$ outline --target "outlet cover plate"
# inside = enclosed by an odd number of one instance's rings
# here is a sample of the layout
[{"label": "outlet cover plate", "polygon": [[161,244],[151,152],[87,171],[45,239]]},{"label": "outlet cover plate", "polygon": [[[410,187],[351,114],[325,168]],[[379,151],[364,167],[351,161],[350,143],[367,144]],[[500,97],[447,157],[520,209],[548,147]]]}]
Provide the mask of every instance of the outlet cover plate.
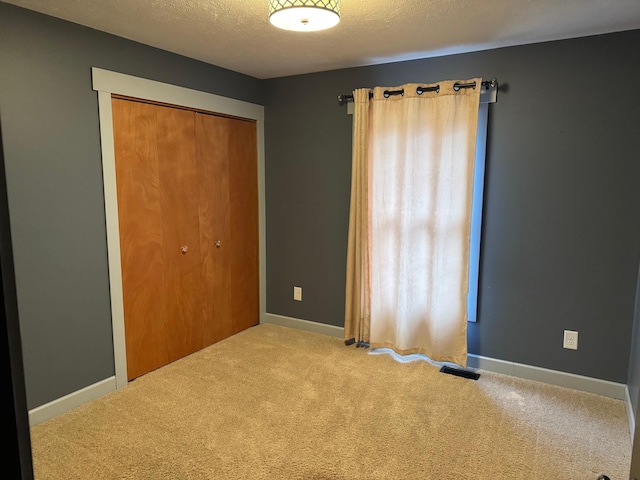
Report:
[{"label": "outlet cover plate", "polygon": [[302,301],[302,287],[300,287],[294,286],[294,300],[298,301]]},{"label": "outlet cover plate", "polygon": [[567,349],[578,350],[578,331],[564,330],[563,348]]}]

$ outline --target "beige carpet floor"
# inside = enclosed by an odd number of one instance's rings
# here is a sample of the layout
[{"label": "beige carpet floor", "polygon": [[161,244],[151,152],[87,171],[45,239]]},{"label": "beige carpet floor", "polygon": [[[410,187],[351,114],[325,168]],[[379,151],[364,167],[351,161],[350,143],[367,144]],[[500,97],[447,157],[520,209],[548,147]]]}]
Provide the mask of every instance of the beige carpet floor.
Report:
[{"label": "beige carpet floor", "polygon": [[250,329],[135,380],[123,388],[32,428],[33,461],[37,480],[165,479],[172,480],[242,479],[331,480],[364,479],[583,480],[595,479],[604,472],[614,480],[628,480],[632,446],[623,401],[483,371],[477,381],[440,373],[438,367],[424,361],[398,363],[389,355],[372,355],[364,350],[346,346],[338,339],[271,325],[261,325]]}]

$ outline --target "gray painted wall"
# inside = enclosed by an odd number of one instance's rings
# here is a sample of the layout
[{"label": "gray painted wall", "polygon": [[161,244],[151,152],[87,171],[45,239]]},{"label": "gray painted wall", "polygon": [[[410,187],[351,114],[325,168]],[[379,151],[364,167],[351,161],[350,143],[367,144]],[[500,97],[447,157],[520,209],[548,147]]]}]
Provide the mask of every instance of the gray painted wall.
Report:
[{"label": "gray painted wall", "polygon": [[0,113],[2,120],[9,202],[28,405],[31,409],[114,375],[105,223],[98,118],[97,95],[91,88],[91,67],[97,67],[222,95],[259,104],[263,104],[263,83],[259,80],[9,5],[0,2]]},{"label": "gray painted wall", "polygon": [[[350,183],[351,119],[335,97],[359,87],[394,86],[409,82],[436,82],[443,79],[499,78],[498,102],[490,107],[478,323],[469,325],[469,350],[476,354],[623,383],[627,381],[638,262],[640,255],[640,115],[640,91],[630,83],[640,75],[637,59],[640,31],[500,49],[483,52],[267,80],[266,107],[267,312],[338,326],[343,326],[345,273]],[[579,350],[562,349],[563,329],[579,331]],[[292,288],[303,286],[303,302],[294,302]]]}]

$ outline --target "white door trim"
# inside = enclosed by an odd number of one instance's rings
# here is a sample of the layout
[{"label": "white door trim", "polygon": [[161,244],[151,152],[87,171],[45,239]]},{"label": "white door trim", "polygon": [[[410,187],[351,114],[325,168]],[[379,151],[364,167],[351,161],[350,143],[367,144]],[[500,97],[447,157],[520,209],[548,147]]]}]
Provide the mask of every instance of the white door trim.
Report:
[{"label": "white door trim", "polygon": [[259,221],[259,300],[260,324],[264,321],[266,306],[266,278],[265,274],[266,242],[265,211],[264,106],[164,83],[92,67],[92,85],[98,96],[106,224],[114,353],[116,388],[121,388],[127,384],[126,348],[125,339],[120,243],[118,213],[111,101],[111,95],[116,94],[203,110],[255,120],[257,129]]}]

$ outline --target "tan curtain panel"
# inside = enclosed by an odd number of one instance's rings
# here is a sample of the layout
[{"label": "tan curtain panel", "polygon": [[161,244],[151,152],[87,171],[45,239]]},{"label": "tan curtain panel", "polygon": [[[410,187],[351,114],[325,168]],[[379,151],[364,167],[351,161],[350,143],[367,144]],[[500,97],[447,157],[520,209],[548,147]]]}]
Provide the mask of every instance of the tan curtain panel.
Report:
[{"label": "tan curtain panel", "polygon": [[[457,81],[461,83],[475,82],[477,88],[454,89],[455,80],[439,82],[439,91],[418,93],[419,84],[409,84],[398,87],[376,87],[368,111],[359,111],[357,103],[355,114],[366,116],[368,124],[367,135],[357,132],[358,144],[354,141],[354,173],[356,166],[356,145],[366,149],[368,190],[363,194],[364,181],[360,178],[357,191],[352,193],[352,203],[366,203],[369,234],[360,233],[367,251],[370,267],[358,269],[370,275],[370,291],[363,287],[359,307],[353,306],[358,299],[352,294],[349,308],[353,311],[370,313],[358,328],[360,333],[368,331],[370,346],[390,348],[401,354],[422,353],[436,361],[451,362],[467,367],[467,305],[471,214],[477,126],[481,78]],[[404,94],[385,97],[385,90],[403,90]],[[364,128],[356,116],[354,126]],[[354,330],[345,327],[346,336]],[[358,153],[358,163],[362,162],[362,154]],[[353,261],[350,245],[349,262]],[[364,213],[364,205],[357,210]]]},{"label": "tan curtain panel", "polygon": [[354,92],[354,114],[352,168],[352,181],[349,226],[346,282],[345,333],[345,340],[355,340],[356,342],[369,341],[371,279],[370,281],[371,249],[371,214],[369,198],[371,179],[369,164],[370,117],[371,113],[370,108],[369,89],[359,89]]}]

